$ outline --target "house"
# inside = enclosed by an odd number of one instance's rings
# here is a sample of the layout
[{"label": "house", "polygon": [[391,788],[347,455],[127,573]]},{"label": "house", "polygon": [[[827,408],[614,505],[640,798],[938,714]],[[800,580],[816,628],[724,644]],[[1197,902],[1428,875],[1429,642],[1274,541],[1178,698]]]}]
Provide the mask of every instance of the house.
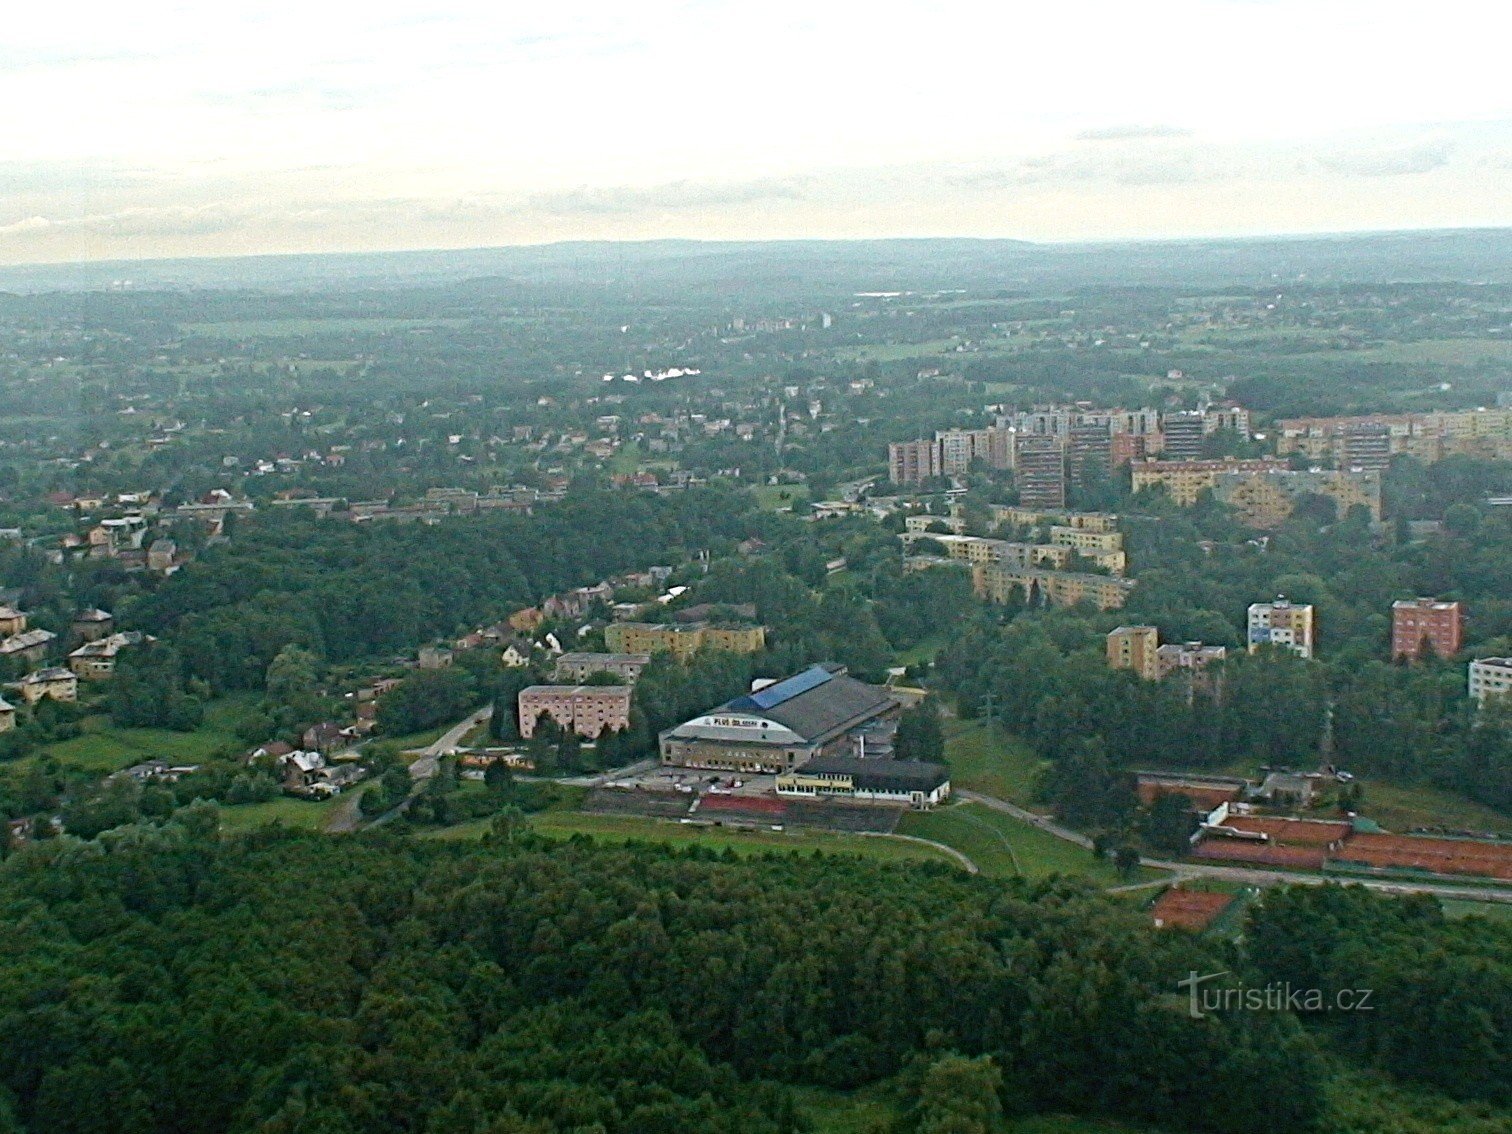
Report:
[{"label": "house", "polygon": [[343,727],[333,722],[322,722],[306,729],[302,736],[302,742],[305,748],[320,754],[328,753],[334,749],[343,745],[345,739]]},{"label": "house", "polygon": [[168,575],[177,569],[177,557],[178,551],[175,540],[160,538],[151,543],[147,552],[147,566],[150,570]]},{"label": "house", "polygon": [[428,670],[442,669],[452,666],[454,659],[454,653],[449,647],[436,645],[424,646],[419,650],[418,659],[419,669]]},{"label": "house", "polygon": [[251,750],[247,756],[247,761],[270,760],[276,765],[294,751],[293,746],[283,741],[270,741]]},{"label": "house", "polygon": [[86,642],[68,655],[68,667],[75,675],[84,680],[102,680],[112,677],[117,656],[121,649],[155,640],[140,632],[131,631],[113,634],[97,640]]},{"label": "house", "polygon": [[72,619],[71,630],[75,637],[82,642],[88,642],[98,640],[112,634],[114,627],[114,619],[112,614],[98,608],[92,608],[80,612]]},{"label": "house", "polygon": [[30,664],[36,664],[41,662],[47,651],[48,644],[56,638],[55,634],[45,629],[33,628],[0,640],[0,658],[18,658]]},{"label": "house", "polygon": [[533,645],[529,641],[519,638],[513,638],[505,645],[501,653],[501,661],[504,666],[510,668],[519,668],[529,664]]},{"label": "house", "polygon": [[279,759],[275,766],[279,772],[286,790],[298,792],[308,788],[316,779],[320,770],[326,767],[325,757],[318,751],[294,750]]},{"label": "house", "polygon": [[0,698],[0,732],[8,731],[16,727],[16,711],[14,707],[4,700]]},{"label": "house", "polygon": [[0,638],[7,638],[26,631],[28,623],[28,614],[19,610],[8,604],[0,604]]},{"label": "house", "polygon": [[59,667],[51,667],[27,674],[17,685],[26,703],[30,705],[35,704],[45,697],[62,702],[74,702],[77,698],[78,679],[70,670]]}]

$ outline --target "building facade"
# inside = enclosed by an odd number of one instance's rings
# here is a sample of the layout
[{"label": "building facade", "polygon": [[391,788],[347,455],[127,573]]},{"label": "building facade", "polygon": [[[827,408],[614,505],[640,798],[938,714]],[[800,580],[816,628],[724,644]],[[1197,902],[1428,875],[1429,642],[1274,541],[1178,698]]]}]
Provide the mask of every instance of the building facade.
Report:
[{"label": "building facade", "polygon": [[1014,443],[1014,472],[1021,505],[1031,509],[1064,509],[1066,502],[1066,469],[1064,445],[1060,437],[1018,434]]},{"label": "building facade", "polygon": [[1156,680],[1159,676],[1157,655],[1158,647],[1158,628],[1154,626],[1119,626],[1107,635],[1106,644],[1107,661],[1110,668],[1131,670],[1146,680]]},{"label": "building facade", "polygon": [[1132,490],[1136,492],[1163,484],[1174,503],[1184,506],[1195,504],[1203,491],[1212,490],[1223,475],[1250,474],[1288,470],[1286,462],[1267,457],[1254,459],[1193,460],[1183,461],[1161,460],[1136,460],[1132,462]]},{"label": "building facade", "polygon": [[1250,604],[1247,613],[1247,634],[1248,652],[1254,654],[1262,645],[1271,645],[1287,649],[1305,658],[1314,657],[1314,607],[1310,604],[1293,604],[1281,597],[1273,602]]},{"label": "building facade", "polygon": [[1008,603],[1016,593],[1030,604],[1072,605],[1087,601],[1104,610],[1122,608],[1134,585],[1133,581],[1113,577],[1073,572],[1051,571],[1014,567],[1003,563],[973,569],[974,586],[978,596],[996,603]]},{"label": "building facade", "polygon": [[1463,611],[1460,603],[1421,598],[1395,601],[1392,607],[1392,659],[1420,660],[1424,646],[1439,658],[1451,658],[1459,653],[1463,645]]},{"label": "building facade", "polygon": [[621,730],[628,727],[632,692],[630,686],[542,685],[527,687],[518,696],[519,729],[522,738],[532,738],[542,716],[550,716],[563,730],[571,730],[588,739],[596,739],[605,728]]},{"label": "building facade", "polygon": [[649,655],[659,652],[669,652],[684,662],[702,648],[718,648],[737,653],[755,653],[765,648],[765,628],[761,626],[741,626],[721,625],[704,622],[651,624],[647,623],[624,622],[610,624],[605,629],[605,644],[609,652],[622,654]]},{"label": "building facade", "polygon": [[944,766],[925,762],[837,757],[821,757],[776,777],[777,795],[802,798],[837,797],[875,802],[904,804],[918,810],[930,809],[950,796],[949,770]]},{"label": "building facade", "polygon": [[1512,697],[1512,657],[1487,657],[1470,662],[1468,677],[1468,693],[1478,704],[1484,706],[1489,697]]},{"label": "building facade", "polygon": [[590,676],[597,673],[609,673],[622,679],[628,684],[633,684],[650,660],[649,654],[572,652],[561,655],[556,661],[552,676],[556,682],[582,683]]}]

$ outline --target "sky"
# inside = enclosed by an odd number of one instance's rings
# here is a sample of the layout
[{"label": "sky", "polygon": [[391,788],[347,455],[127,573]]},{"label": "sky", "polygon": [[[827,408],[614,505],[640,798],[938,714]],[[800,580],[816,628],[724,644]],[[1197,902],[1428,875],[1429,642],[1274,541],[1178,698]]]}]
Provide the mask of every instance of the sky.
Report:
[{"label": "sky", "polygon": [[1512,89],[1505,58],[1512,6],[1496,0],[1062,0],[1040,2],[584,0],[548,5],[475,0],[222,0],[199,2],[79,0],[12,7],[0,38],[0,263],[481,246],[587,239],[970,236],[1062,241],[1512,225]]}]

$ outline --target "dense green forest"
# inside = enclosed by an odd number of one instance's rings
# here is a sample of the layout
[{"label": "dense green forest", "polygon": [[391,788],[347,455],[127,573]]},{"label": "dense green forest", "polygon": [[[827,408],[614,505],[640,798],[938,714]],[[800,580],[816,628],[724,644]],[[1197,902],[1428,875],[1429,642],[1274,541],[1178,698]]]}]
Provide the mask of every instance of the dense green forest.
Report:
[{"label": "dense green forest", "polygon": [[[1067,883],[998,885],[941,868],[785,856],[746,860],[700,852],[543,843],[511,827],[480,845],[425,843],[389,836],[339,840],[275,831],[238,839],[217,838],[214,808],[199,803],[160,826],[126,826],[88,843],[69,837],[37,843],[0,866],[0,904],[11,927],[0,966],[0,1078],[4,1128],[42,1132],[417,1131],[434,1134],[793,1132],[810,1129],[786,1088],[802,1084],[842,1090],[893,1078],[907,1130],[999,1130],[995,1116],[1054,1110],[1143,1118],[1172,1131],[1330,1131],[1330,1084],[1340,1060],[1494,1105],[1509,1103],[1512,931],[1479,919],[1445,922],[1432,901],[1400,903],[1335,889],[1275,892],[1252,915],[1252,950],[1146,929],[1138,911]],[[1176,983],[1190,973],[1228,972],[1248,984],[1305,979],[1318,988],[1376,987],[1376,1011],[1343,1021],[1274,1011],[1190,1014]],[[951,1109],[980,1109],[977,1124],[929,1124],[943,1081]]]}]

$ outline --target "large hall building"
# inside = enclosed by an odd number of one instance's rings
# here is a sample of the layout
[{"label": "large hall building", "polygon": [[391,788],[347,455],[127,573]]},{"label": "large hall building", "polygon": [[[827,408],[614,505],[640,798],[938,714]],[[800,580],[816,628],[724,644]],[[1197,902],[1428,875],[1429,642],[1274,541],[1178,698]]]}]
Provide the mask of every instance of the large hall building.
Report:
[{"label": "large hall building", "polygon": [[848,677],[843,665],[823,664],[729,701],[659,735],[660,758],[665,765],[751,774],[771,774],[788,772],[817,757],[865,755],[866,735],[875,732],[878,724],[898,715],[900,704],[885,690]]}]

